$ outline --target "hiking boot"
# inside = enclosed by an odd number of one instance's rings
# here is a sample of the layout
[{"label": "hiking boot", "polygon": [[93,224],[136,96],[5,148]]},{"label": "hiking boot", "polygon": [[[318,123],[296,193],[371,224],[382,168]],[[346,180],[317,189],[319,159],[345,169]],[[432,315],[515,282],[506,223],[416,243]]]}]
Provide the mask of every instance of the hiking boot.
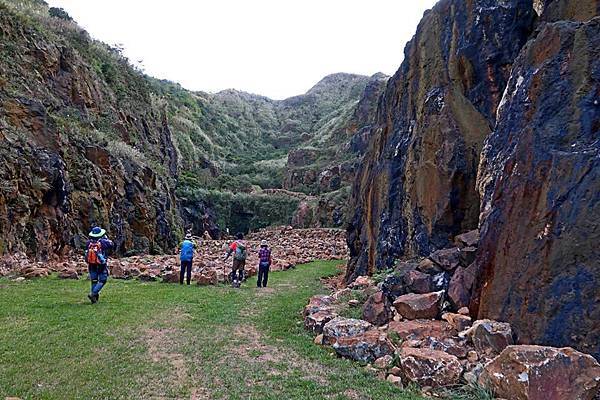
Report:
[{"label": "hiking boot", "polygon": [[92,294],[94,293],[89,293],[87,296],[93,305],[94,304],[98,301],[98,299],[97,295]]}]

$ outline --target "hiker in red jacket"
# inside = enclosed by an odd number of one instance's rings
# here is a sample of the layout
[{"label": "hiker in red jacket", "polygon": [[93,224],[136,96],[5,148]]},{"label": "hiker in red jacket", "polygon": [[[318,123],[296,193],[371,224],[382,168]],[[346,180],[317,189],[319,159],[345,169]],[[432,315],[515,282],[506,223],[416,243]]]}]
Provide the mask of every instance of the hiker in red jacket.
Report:
[{"label": "hiker in red jacket", "polygon": [[114,247],[113,242],[106,237],[106,231],[100,227],[94,227],[89,234],[89,239],[86,244],[85,260],[88,264],[89,275],[91,282],[91,290],[88,296],[92,304],[98,303],[100,292],[108,280],[109,271],[107,266],[108,258],[107,252]]},{"label": "hiker in red jacket", "polygon": [[230,275],[231,282],[234,287],[238,287],[244,278],[244,270],[246,259],[246,245],[243,240],[244,236],[242,233],[237,233],[237,240],[232,243],[229,247],[228,251],[224,259],[225,262],[233,252],[233,260],[232,271]]}]

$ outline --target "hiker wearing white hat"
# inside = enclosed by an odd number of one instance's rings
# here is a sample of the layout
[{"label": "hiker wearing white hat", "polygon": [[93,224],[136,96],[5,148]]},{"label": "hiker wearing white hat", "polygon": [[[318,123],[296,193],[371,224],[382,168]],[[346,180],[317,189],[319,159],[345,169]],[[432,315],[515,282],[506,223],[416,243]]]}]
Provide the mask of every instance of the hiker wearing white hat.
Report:
[{"label": "hiker wearing white hat", "polygon": [[267,287],[268,277],[269,270],[272,262],[271,255],[271,251],[266,240],[261,240],[261,247],[259,251],[259,263],[257,283],[257,287]]}]

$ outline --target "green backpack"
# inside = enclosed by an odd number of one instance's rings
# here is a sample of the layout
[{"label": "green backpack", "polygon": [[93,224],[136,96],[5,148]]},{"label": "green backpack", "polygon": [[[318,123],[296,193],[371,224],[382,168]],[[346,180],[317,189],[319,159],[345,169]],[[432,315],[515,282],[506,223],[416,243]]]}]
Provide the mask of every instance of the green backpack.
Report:
[{"label": "green backpack", "polygon": [[238,241],[234,255],[234,259],[240,261],[245,261],[246,259],[246,248],[244,244]]}]

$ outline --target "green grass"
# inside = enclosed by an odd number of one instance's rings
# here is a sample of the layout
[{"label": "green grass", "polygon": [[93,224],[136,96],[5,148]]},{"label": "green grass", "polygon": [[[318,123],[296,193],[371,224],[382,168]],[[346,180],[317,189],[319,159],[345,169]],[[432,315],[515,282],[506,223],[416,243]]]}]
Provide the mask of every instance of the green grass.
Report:
[{"label": "green grass", "polygon": [[88,281],[63,281],[53,277],[19,283],[0,279],[0,397],[17,396],[23,399],[147,399],[158,398],[181,399],[197,398],[260,399],[390,399],[411,399],[420,398],[414,391],[404,392],[366,372],[359,364],[333,356],[331,350],[314,345],[312,336],[303,330],[300,313],[308,298],[313,294],[325,292],[318,278],[337,273],[336,262],[319,262],[299,267],[292,271],[270,274],[270,288],[257,290],[252,279],[239,291],[226,287],[182,287],[178,285],[110,280],[98,305],[89,305],[86,297]]}]

